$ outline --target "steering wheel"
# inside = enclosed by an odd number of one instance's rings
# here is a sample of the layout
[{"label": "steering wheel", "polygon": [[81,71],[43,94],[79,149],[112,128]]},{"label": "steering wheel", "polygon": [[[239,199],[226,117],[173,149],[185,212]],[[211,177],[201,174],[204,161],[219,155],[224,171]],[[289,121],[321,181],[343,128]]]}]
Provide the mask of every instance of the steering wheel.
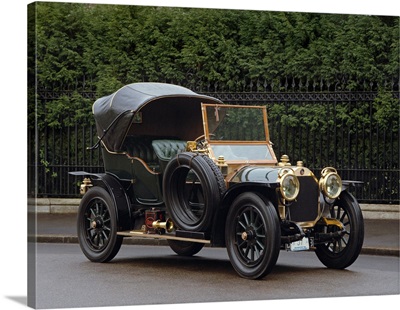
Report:
[{"label": "steering wheel", "polygon": [[[197,142],[202,142],[200,141],[205,140],[205,134],[202,135],[198,137],[193,141]],[[215,136],[215,134],[211,133],[209,133],[210,138],[212,136],[216,137]]]},{"label": "steering wheel", "polygon": [[[196,143],[197,150],[198,149],[205,149],[206,147],[206,143],[205,134],[201,135],[194,140]],[[214,134],[210,133],[209,136],[215,136]]]},{"label": "steering wheel", "polygon": [[197,144],[198,143],[202,140],[205,140],[205,134],[201,135],[194,140]]}]

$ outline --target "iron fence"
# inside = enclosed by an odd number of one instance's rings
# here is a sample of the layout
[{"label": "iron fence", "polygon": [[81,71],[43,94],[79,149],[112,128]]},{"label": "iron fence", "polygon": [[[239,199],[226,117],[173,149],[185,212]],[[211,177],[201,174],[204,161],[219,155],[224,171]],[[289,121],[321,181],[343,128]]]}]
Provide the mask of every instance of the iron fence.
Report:
[{"label": "iron fence", "polygon": [[[324,166],[332,166],[337,168],[343,179],[364,181],[364,185],[353,190],[358,199],[365,203],[400,203],[399,188],[400,171],[399,162],[399,124],[380,124],[375,121],[374,101],[379,92],[371,90],[352,92],[341,89],[312,89],[308,88],[304,91],[291,91],[287,85],[280,91],[267,90],[265,83],[261,88],[257,85],[249,87],[246,91],[237,92],[221,90],[217,86],[203,88],[193,87],[195,91],[221,99],[224,103],[252,105],[267,105],[270,135],[277,156],[287,153],[293,162],[301,160],[318,175]],[[79,179],[67,173],[70,171],[84,170],[90,172],[103,172],[103,165],[100,150],[88,151],[87,147],[96,143],[97,137],[94,124],[76,122],[72,125],[55,127],[45,126],[30,126],[28,130],[28,195],[43,197],[79,197]],[[61,96],[71,96],[73,91],[65,91],[39,90],[37,94],[37,104],[47,105]],[[91,91],[81,91],[80,96],[95,101],[95,93]],[[391,95],[399,101],[399,92],[392,88]]]}]

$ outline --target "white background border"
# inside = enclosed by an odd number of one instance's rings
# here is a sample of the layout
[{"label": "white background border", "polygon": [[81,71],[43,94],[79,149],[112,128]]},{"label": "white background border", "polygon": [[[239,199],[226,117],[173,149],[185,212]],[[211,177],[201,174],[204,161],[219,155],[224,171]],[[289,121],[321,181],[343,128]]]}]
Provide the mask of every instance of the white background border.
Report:
[{"label": "white background border", "polygon": [[[27,294],[27,235],[26,212],[27,208],[26,191],[26,173],[27,169],[26,150],[26,122],[27,108],[26,104],[27,70],[27,4],[33,1],[16,1],[10,0],[3,3],[0,13],[1,31],[1,69],[0,73],[2,98],[6,95],[0,104],[7,113],[1,115],[0,127],[1,139],[0,159],[1,169],[1,211],[0,226],[1,246],[0,254],[1,258],[1,292],[0,307],[7,310],[18,309],[25,309],[26,306],[14,300],[22,300]],[[103,3],[141,5],[195,7],[307,12],[324,13],[334,13],[400,16],[400,4],[395,0],[338,0],[330,1],[292,0],[280,1],[254,0],[238,1],[216,0],[155,0],[119,1],[62,1],[54,0],[53,2]],[[260,307],[274,309],[293,306],[300,309],[309,307],[310,302],[309,298],[299,300],[284,300],[244,302],[235,302],[203,304],[186,304],[161,306],[162,308],[187,309],[202,309],[210,307],[241,309],[243,306],[255,309]],[[318,301],[319,307],[326,309],[348,308],[352,306],[359,308],[363,306],[378,307],[400,304],[400,295],[393,296],[353,297],[324,298]],[[123,307],[79,308],[73,309],[159,309],[160,306],[125,306]]]}]

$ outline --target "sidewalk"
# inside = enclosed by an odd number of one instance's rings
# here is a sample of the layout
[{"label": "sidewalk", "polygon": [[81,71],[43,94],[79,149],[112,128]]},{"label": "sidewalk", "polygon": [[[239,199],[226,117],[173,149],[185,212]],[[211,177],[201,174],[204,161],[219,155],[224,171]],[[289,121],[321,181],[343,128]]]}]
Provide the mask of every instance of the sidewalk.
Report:
[{"label": "sidewalk", "polygon": [[[395,256],[399,257],[400,251],[399,219],[398,214],[389,216],[384,212],[379,212],[375,211],[375,215],[366,213],[368,212],[374,212],[370,205],[365,213],[363,209],[365,221],[365,236],[362,254]],[[76,220],[76,212],[69,210],[70,212],[63,212],[59,211],[55,213],[47,212],[37,213],[37,229],[36,234],[38,242],[77,243]],[[165,245],[167,244],[165,240],[149,239],[125,238],[123,243],[130,244]]]}]

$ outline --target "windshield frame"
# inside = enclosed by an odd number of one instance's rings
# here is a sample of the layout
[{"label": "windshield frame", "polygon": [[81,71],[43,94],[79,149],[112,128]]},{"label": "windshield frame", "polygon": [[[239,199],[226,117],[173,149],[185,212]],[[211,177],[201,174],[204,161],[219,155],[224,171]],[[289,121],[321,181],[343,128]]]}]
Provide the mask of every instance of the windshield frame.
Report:
[{"label": "windshield frame", "polygon": [[[238,105],[220,104],[216,104],[202,103],[202,112],[204,131],[204,136],[206,141],[209,146],[210,155],[217,160],[213,151],[213,146],[241,146],[258,146],[265,145],[271,156],[271,159],[264,159],[250,160],[246,159],[240,160],[230,160],[226,159],[227,163],[236,164],[276,164],[277,160],[274,152],[272,146],[269,135],[267,115],[266,106],[252,106]],[[223,108],[246,109],[259,109],[262,111],[263,119],[263,126],[265,134],[265,140],[255,141],[233,140],[215,140],[210,138],[209,125],[208,123],[207,110],[208,107]]]}]

